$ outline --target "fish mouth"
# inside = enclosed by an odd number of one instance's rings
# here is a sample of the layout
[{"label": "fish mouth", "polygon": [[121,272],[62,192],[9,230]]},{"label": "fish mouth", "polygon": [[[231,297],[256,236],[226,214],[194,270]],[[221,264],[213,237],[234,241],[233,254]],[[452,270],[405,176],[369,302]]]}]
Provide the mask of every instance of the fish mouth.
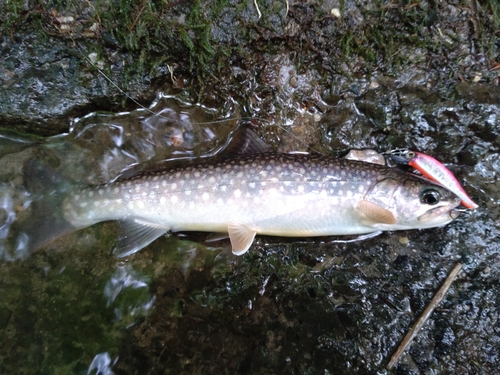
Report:
[{"label": "fish mouth", "polygon": [[416,221],[423,223],[423,222],[438,221],[448,222],[455,219],[459,216],[460,212],[461,211],[454,209],[460,205],[460,201],[457,197],[454,201],[442,206],[436,207],[427,211],[423,214],[418,217]]}]

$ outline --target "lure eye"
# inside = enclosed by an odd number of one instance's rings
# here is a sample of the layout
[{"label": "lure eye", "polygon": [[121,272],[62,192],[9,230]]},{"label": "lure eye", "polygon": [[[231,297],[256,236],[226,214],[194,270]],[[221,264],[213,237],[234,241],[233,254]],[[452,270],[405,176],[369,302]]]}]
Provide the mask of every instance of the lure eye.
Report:
[{"label": "lure eye", "polygon": [[420,194],[420,199],[422,203],[430,205],[433,205],[438,204],[441,198],[441,194],[435,189],[425,189],[427,190],[423,190]]},{"label": "lure eye", "polygon": [[406,155],[408,159],[412,159],[416,156],[415,152],[411,151],[408,151]]}]

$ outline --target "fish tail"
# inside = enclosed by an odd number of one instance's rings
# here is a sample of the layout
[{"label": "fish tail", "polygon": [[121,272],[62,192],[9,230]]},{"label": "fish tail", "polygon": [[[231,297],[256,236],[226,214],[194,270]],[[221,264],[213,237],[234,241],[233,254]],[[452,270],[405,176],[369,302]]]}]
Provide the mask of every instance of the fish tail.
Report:
[{"label": "fish tail", "polygon": [[25,235],[28,240],[27,245],[28,251],[33,252],[45,246],[57,238],[64,235],[77,230],[74,226],[65,219],[63,209],[63,203],[68,191],[75,185],[61,176],[56,171],[35,161],[30,161],[25,164],[23,171],[25,186],[30,195],[32,200],[28,208],[28,214],[21,226],[21,232]]}]

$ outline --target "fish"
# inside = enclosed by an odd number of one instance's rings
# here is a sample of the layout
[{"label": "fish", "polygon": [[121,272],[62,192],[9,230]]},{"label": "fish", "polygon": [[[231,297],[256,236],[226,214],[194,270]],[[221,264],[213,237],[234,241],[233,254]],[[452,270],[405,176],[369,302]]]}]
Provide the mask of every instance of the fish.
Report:
[{"label": "fish", "polygon": [[441,162],[430,156],[420,152],[414,151],[404,148],[401,148],[390,151],[388,154],[391,159],[396,163],[408,165],[414,168],[427,178],[440,184],[450,190],[461,199],[461,204],[468,209],[475,209],[479,207],[469,196],[449,169],[444,166]]},{"label": "fish", "polygon": [[[245,141],[245,153],[220,160],[208,161],[157,171],[141,173],[131,178],[96,186],[68,185],[56,192],[54,185],[45,189],[51,193],[39,196],[30,207],[35,223],[25,232],[29,238],[29,246],[34,249],[41,248],[60,236],[106,221],[118,221],[120,230],[116,252],[118,256],[130,256],[168,232],[191,231],[227,233],[234,254],[241,255],[248,251],[257,235],[301,237],[344,235],[360,235],[382,231],[422,229],[446,225],[458,216],[456,208],[461,200],[447,189],[427,179],[395,168],[359,161],[334,158],[317,154],[297,153],[284,154],[272,152],[250,138]],[[40,165],[26,165],[26,175],[39,181],[47,181],[60,185],[60,178],[51,175]]]}]

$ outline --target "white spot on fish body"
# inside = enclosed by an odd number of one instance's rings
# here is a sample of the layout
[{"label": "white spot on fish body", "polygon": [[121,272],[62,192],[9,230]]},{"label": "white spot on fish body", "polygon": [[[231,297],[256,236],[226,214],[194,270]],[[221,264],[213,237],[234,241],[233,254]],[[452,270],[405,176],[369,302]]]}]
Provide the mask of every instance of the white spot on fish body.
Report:
[{"label": "white spot on fish body", "polygon": [[194,173],[194,177],[199,178],[201,175],[199,171],[197,171]]},{"label": "white spot on fish body", "polygon": [[94,196],[94,192],[92,191],[91,190],[88,194],[89,197],[93,197]]},{"label": "white spot on fish body", "polygon": [[278,192],[276,188],[270,188],[268,191],[268,195],[272,197],[274,197],[278,195]]},{"label": "white spot on fish body", "polygon": [[150,186],[150,183],[149,182],[145,182],[145,186],[146,188]]},{"label": "white spot on fish body", "polygon": [[208,182],[213,184],[214,182],[215,184],[215,179],[213,176],[209,178],[208,181]]},{"label": "white spot on fish body", "polygon": [[166,203],[166,199],[163,195],[161,198],[160,196],[160,203],[161,205],[165,205]]},{"label": "white spot on fish body", "polygon": [[227,187],[226,185],[222,185],[218,188],[223,192],[226,192],[227,191]]},{"label": "white spot on fish body", "polygon": [[209,198],[210,197],[208,193],[206,192],[202,194],[202,199],[203,201],[207,201]]},{"label": "white spot on fish body", "polygon": [[185,190],[184,194],[185,192],[185,195],[189,196],[191,194],[191,190]]},{"label": "white spot on fish body", "polygon": [[242,173],[241,171],[237,173],[236,177],[241,178],[243,177],[243,171]]},{"label": "white spot on fish body", "polygon": [[75,196],[74,194],[74,200],[79,200],[80,199],[80,195],[76,194]]},{"label": "white spot on fish body", "polygon": [[153,181],[157,181],[159,178],[159,176],[154,176],[153,179]]},{"label": "white spot on fish body", "polygon": [[320,197],[325,198],[326,198],[328,194],[326,190],[322,190],[320,193]]},{"label": "white spot on fish body", "polygon": [[100,203],[99,201],[94,201],[94,203],[93,203],[95,207],[99,207]]},{"label": "white spot on fish body", "polygon": [[135,192],[139,192],[140,191],[140,187],[141,186],[137,185],[135,187]]},{"label": "white spot on fish body", "polygon": [[120,192],[120,188],[119,187],[115,187],[113,190],[114,193],[117,194]]},{"label": "white spot on fish body", "polygon": [[88,204],[88,202],[82,202],[79,204],[81,208],[83,208],[87,206]]},{"label": "white spot on fish body", "polygon": [[178,197],[176,195],[172,195],[171,198],[171,202],[174,204],[178,202]]},{"label": "white spot on fish body", "polygon": [[141,209],[145,208],[145,204],[144,201],[141,200],[137,202],[139,208],[141,208]]},{"label": "white spot on fish body", "polygon": [[241,196],[241,191],[242,190],[238,189],[233,192],[235,193],[233,193],[235,198],[240,198]]},{"label": "white spot on fish body", "polygon": [[303,193],[304,192],[304,188],[301,184],[299,187],[298,185],[298,191],[299,193]]},{"label": "white spot on fish body", "polygon": [[162,181],[162,186],[165,187],[167,186],[167,181],[165,180]]},{"label": "white spot on fish body", "polygon": [[248,184],[249,188],[254,189],[256,185],[255,182],[251,182]]},{"label": "white spot on fish body", "polygon": [[174,183],[170,186],[170,190],[174,191],[177,187],[177,185],[178,184]]},{"label": "white spot on fish body", "polygon": [[189,202],[189,207],[190,209],[194,209],[195,207],[195,203],[192,201]]},{"label": "white spot on fish body", "polygon": [[134,203],[135,202],[132,201],[128,202],[127,206],[129,209],[133,209],[134,207]]}]

